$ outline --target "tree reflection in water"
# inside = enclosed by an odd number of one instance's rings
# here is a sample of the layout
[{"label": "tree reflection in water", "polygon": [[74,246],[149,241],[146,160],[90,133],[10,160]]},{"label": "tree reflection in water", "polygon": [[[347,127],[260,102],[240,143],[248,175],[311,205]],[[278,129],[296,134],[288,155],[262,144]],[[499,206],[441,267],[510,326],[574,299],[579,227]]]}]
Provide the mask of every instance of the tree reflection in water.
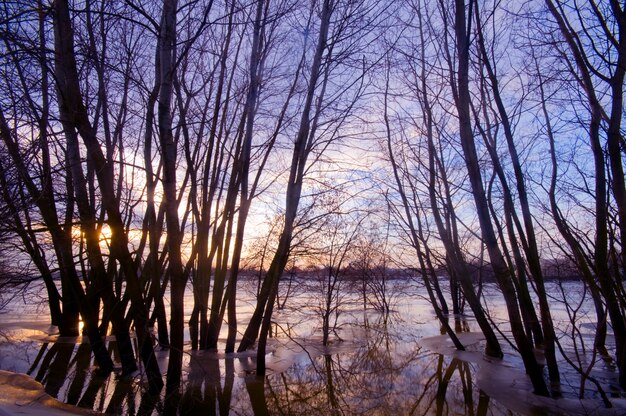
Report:
[{"label": "tree reflection in water", "polygon": [[474,369],[471,364],[452,358],[429,352],[417,346],[408,349],[398,343],[397,337],[391,334],[386,324],[366,327],[366,343],[353,352],[317,357],[309,363],[301,363],[288,369],[278,377],[268,377],[266,388],[269,409],[280,409],[277,414],[300,415],[330,415],[383,414],[410,415],[435,414],[439,415],[458,414],[472,415],[507,414],[506,409],[497,407],[497,403],[490,403],[488,396],[476,389],[473,380]]},{"label": "tree reflection in water", "polygon": [[225,371],[223,376],[220,367],[220,360],[216,358],[214,354],[201,351],[194,351],[190,357],[189,368],[190,372],[187,377],[187,382],[179,405],[180,413],[184,414],[221,415],[228,415],[229,413],[235,375],[233,359],[228,357],[223,360]]},{"label": "tree reflection in water", "polygon": [[[118,377],[114,375],[101,375],[94,367],[93,359],[90,346],[86,343],[80,343],[76,344],[74,339],[61,339],[56,342],[42,344],[41,348],[28,373],[30,375],[43,384],[47,393],[66,403],[107,413],[118,414],[136,414],[135,398],[141,390],[132,377]],[[115,341],[109,342],[109,348],[112,353],[116,350]]]},{"label": "tree reflection in water", "polygon": [[[360,326],[359,339],[352,343],[338,343],[319,354],[304,354],[284,371],[261,378],[247,372],[253,356],[226,356],[204,351],[192,351],[188,355],[186,384],[180,396],[152,397],[143,390],[140,376],[100,376],[95,369],[88,345],[69,342],[43,343],[28,373],[42,383],[48,393],[65,402],[111,414],[179,414],[226,415],[230,414],[289,415],[434,414],[438,415],[459,414],[471,415],[504,414],[510,413],[476,388],[474,364],[436,354],[422,348],[404,332],[397,330],[404,325],[385,315],[380,315],[374,323],[365,316]],[[458,330],[468,330],[468,324],[457,318],[453,325]],[[109,342],[109,347],[115,359],[115,342]]]}]

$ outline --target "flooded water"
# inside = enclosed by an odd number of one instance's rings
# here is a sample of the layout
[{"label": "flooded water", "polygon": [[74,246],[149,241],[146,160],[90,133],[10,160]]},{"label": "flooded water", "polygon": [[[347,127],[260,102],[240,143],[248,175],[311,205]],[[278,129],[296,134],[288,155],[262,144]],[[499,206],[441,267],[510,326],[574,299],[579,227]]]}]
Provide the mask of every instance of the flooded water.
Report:
[{"label": "flooded water", "polygon": [[[253,352],[226,355],[220,352],[192,351],[188,343],[185,356],[184,388],[180,397],[151,397],[145,393],[141,371],[132,376],[101,376],[95,371],[89,345],[80,338],[62,338],[49,334],[47,310],[33,302],[39,290],[35,286],[30,294],[13,300],[0,315],[0,369],[27,374],[43,384],[47,393],[63,402],[110,414],[160,414],[172,409],[181,414],[282,415],[476,415],[553,414],[552,404],[527,406],[522,398],[512,401],[506,387],[489,381],[507,373],[496,369],[495,365],[513,373],[505,377],[519,389],[526,389],[522,365],[513,353],[508,353],[502,362],[488,363],[482,355],[482,343],[479,337],[467,338],[468,353],[464,356],[446,353],[445,339],[434,338],[442,332],[420,285],[407,281],[393,281],[388,286],[387,297],[393,309],[388,313],[378,312],[372,296],[365,302],[357,290],[344,289],[329,347],[322,346],[321,293],[314,283],[297,282],[283,309],[277,311],[267,356],[268,376],[260,379],[254,375],[255,357]],[[575,329],[569,322],[571,311],[558,301],[564,294],[574,300],[583,296],[582,285],[569,281],[563,290],[553,283],[553,312],[566,354],[575,356],[581,345],[591,346],[594,332],[593,317],[584,301],[577,312]],[[622,392],[616,386],[616,376],[612,365],[588,354],[581,359],[597,360],[590,373],[600,381],[610,396],[621,404]],[[561,404],[578,398],[581,377],[564,363]],[[254,282],[243,282],[240,291],[239,310],[240,332],[252,311],[255,286]],[[485,292],[488,311],[496,322],[505,322],[504,308],[496,289],[490,285]],[[460,334],[478,330],[471,317],[451,317],[451,323]],[[586,384],[586,410],[602,405],[592,384]],[[167,368],[167,351],[157,351],[162,371]],[[115,342],[108,340],[112,356],[117,360]],[[191,313],[192,300],[189,292],[187,316]],[[576,331],[576,344],[567,335]]]}]

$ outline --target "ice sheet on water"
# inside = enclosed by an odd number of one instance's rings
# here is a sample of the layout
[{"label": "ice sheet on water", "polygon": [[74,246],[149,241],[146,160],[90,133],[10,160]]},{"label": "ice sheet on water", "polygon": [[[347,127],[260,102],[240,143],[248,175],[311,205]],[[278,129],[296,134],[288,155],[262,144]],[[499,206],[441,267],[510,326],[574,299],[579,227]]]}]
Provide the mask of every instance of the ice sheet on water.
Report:
[{"label": "ice sheet on water", "polygon": [[455,349],[448,336],[444,335],[425,338],[420,341],[421,345],[435,352],[453,357],[476,365],[476,378],[479,388],[491,398],[499,402],[512,411],[523,414],[533,415],[537,414],[564,415],[574,416],[579,415],[626,415],[626,399],[612,399],[613,408],[606,409],[600,400],[592,399],[552,398],[539,396],[533,393],[533,389],[530,380],[522,370],[505,358],[501,360],[485,356],[477,346],[482,346],[485,337],[479,332],[457,334],[462,344],[466,347],[468,351],[460,351]]}]

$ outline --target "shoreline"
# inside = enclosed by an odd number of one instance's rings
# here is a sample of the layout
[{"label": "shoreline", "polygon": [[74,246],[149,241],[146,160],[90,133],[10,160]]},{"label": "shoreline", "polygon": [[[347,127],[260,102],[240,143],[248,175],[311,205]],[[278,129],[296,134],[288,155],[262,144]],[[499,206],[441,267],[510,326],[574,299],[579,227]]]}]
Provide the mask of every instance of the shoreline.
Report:
[{"label": "shoreline", "polygon": [[81,408],[64,403],[54,398],[45,392],[43,385],[27,375],[3,370],[0,370],[0,416],[21,414],[38,416],[83,415],[100,415],[101,413],[91,410]]}]

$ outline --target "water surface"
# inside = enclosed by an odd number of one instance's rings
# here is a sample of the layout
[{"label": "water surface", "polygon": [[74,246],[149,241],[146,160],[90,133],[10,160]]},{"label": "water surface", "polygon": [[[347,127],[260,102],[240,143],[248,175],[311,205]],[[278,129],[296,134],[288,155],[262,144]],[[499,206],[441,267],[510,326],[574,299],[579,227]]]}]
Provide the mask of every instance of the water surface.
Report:
[{"label": "water surface", "polygon": [[[408,281],[388,281],[387,297],[392,307],[390,313],[382,313],[370,296],[364,300],[355,288],[343,287],[330,344],[323,347],[320,330],[323,294],[318,284],[297,281],[283,309],[277,311],[267,356],[268,377],[255,377],[255,357],[253,352],[227,355],[219,352],[193,351],[186,345],[183,392],[177,397],[151,397],[145,393],[141,371],[131,376],[122,377],[116,374],[101,376],[95,371],[89,345],[80,338],[60,338],[51,334],[46,310],[29,296],[14,299],[0,317],[0,369],[28,374],[43,384],[47,393],[66,403],[111,414],[158,414],[176,411],[181,414],[376,415],[504,415],[515,414],[516,405],[497,397],[490,397],[479,385],[485,386],[485,379],[478,380],[482,343],[477,341],[468,346],[469,350],[478,351],[478,363],[444,354],[425,346],[424,339],[442,334],[439,325],[418,284]],[[569,282],[563,291],[555,284],[551,289],[555,294],[553,312],[566,352],[574,354],[576,345],[565,335],[572,330],[567,308],[556,300],[563,294],[579,300],[583,292],[580,283]],[[623,394],[615,385],[615,374],[612,364],[598,360],[591,373],[601,380],[614,399]],[[243,282],[239,299],[239,318],[241,331],[252,311],[255,282]],[[495,322],[505,323],[506,317],[501,297],[493,285],[485,288],[486,306]],[[593,317],[585,307],[578,311],[576,330],[579,342],[590,344],[594,332]],[[580,376],[564,365],[563,395],[574,400],[579,394]],[[450,317],[450,323],[460,333],[478,330],[470,316]],[[524,376],[521,363],[510,350],[502,364]],[[167,368],[167,351],[156,351],[163,371]],[[592,385],[584,396],[600,403]],[[115,342],[109,337],[108,346],[117,363]],[[192,300],[190,292],[187,298],[187,318],[191,312]],[[505,335],[508,328],[504,323],[502,328]],[[547,412],[539,408],[537,415]]]}]

